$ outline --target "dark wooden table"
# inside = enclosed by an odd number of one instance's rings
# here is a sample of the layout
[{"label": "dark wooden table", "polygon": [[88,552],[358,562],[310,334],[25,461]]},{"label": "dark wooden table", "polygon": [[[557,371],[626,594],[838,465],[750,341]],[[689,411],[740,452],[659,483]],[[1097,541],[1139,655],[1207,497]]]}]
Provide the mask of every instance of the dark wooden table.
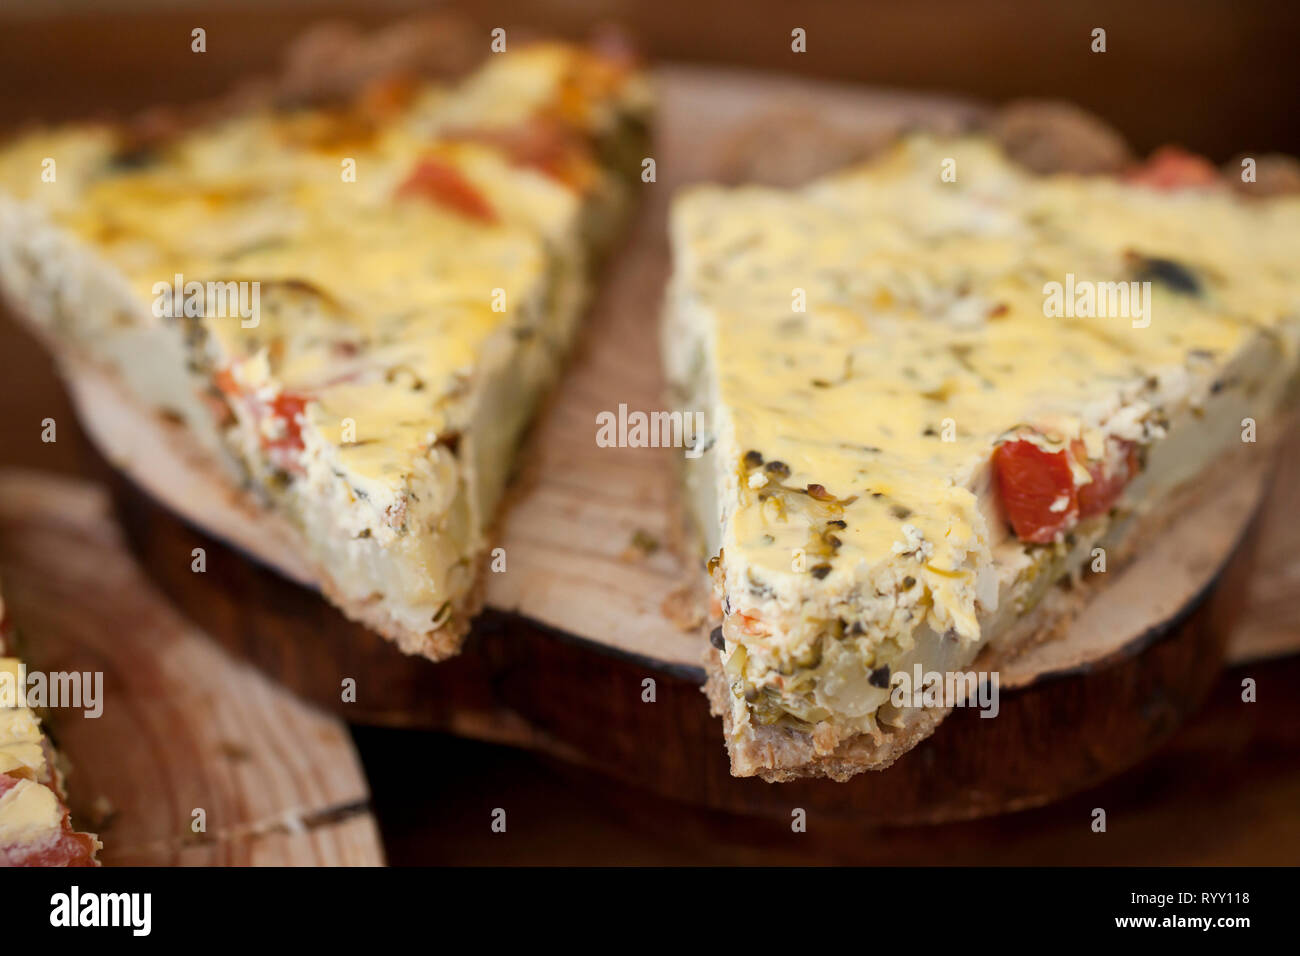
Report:
[{"label": "dark wooden table", "polygon": [[[875,829],[823,825],[814,819],[807,833],[791,833],[788,825],[709,813],[650,797],[597,776],[521,752],[434,735],[367,729],[353,731],[374,792],[375,812],[391,864],[476,864],[819,865],[823,864],[986,865],[1294,865],[1300,861],[1300,713],[1293,690],[1300,679],[1300,657],[1228,672],[1219,682],[1206,709],[1153,758],[1103,786],[1047,807],[979,821],[926,827]],[[1259,682],[1260,703],[1240,704],[1240,680],[1249,674]],[[490,833],[489,816],[495,806],[507,808],[509,825],[506,835]],[[1108,832],[1093,833],[1089,824],[1095,807],[1107,810]]]}]

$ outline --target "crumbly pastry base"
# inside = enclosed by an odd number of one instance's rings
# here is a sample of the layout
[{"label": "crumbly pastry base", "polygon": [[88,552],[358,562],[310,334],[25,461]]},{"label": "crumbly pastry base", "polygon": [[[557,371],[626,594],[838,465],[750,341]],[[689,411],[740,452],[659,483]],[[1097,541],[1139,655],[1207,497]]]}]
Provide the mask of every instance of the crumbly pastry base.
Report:
[{"label": "crumbly pastry base", "polygon": [[[935,731],[952,708],[908,709],[900,725],[881,726],[875,735],[858,735],[841,742],[831,753],[819,753],[810,733],[779,726],[750,726],[737,734],[732,712],[730,690],[718,650],[708,645],[705,662],[707,680],[703,689],[714,716],[722,717],[733,777],[758,776],[771,783],[824,776],[841,783],[864,771],[885,769]],[[986,646],[969,668],[993,671],[1039,643],[1059,639],[1084,608],[1107,587],[1108,580],[1101,575],[1088,575],[1063,588],[1068,575],[1049,590],[1040,603],[996,639],[995,645]],[[1272,444],[1246,445],[1221,458],[1200,475],[1130,525],[1120,542],[1108,549],[1111,576],[1133,561],[1143,541],[1164,531],[1182,515],[1213,497],[1240,473],[1248,457],[1271,454]],[[1270,434],[1285,434],[1284,420]]]}]

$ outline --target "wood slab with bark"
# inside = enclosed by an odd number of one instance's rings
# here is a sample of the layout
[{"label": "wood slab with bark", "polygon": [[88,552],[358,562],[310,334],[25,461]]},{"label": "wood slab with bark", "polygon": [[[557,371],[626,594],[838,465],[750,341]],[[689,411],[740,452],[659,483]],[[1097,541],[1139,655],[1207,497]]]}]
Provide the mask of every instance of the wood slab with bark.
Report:
[{"label": "wood slab with bark", "polygon": [[[29,668],[44,672],[100,672],[103,676],[102,714],[92,719],[81,710],[56,708],[44,720],[72,767],[68,788],[75,822],[100,834],[105,865],[383,865],[384,856],[369,805],[368,787],[344,722],[300,701],[249,666],[233,659],[171,608],[127,553],[104,490],[88,483],[37,472],[0,470],[0,574]],[[194,832],[195,810],[204,810],[203,830]]]}]

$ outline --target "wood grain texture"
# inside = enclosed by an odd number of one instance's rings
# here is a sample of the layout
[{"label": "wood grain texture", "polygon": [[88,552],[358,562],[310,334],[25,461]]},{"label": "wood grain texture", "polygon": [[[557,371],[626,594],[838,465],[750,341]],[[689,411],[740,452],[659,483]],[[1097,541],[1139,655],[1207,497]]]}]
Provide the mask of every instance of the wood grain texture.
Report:
[{"label": "wood grain texture", "polygon": [[[103,672],[103,714],[91,719],[78,710],[54,709],[46,723],[74,767],[69,786],[75,820],[101,834],[106,865],[376,865],[384,862],[377,831],[368,810],[368,789],[343,722],[299,702],[251,668],[233,660],[168,606],[132,561],[109,514],[107,495],[94,485],[38,473],[0,470],[0,573],[32,670]],[[206,833],[191,832],[192,812],[199,807],[206,812]]]}]

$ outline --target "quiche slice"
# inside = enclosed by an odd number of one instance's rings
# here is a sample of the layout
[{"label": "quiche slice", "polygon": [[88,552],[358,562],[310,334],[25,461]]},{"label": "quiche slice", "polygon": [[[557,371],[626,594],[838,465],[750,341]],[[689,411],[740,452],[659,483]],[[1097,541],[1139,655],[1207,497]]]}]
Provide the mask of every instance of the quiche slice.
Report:
[{"label": "quiche slice", "polygon": [[39,718],[23,704],[24,683],[22,665],[14,655],[12,623],[7,618],[3,599],[0,595],[0,866],[98,866],[95,856],[101,845],[93,834],[78,832],[72,827],[56,753],[41,730]]},{"label": "quiche slice", "polygon": [[968,673],[982,650],[1001,655],[1057,632],[1072,608],[1067,588],[1101,587],[1097,556],[1111,572],[1213,478],[1255,454],[1279,431],[1293,391],[1300,326],[1300,198],[1247,200],[1214,185],[1203,161],[1169,152],[1128,177],[1033,176],[980,136],[944,141],[910,136],[876,161],[797,189],[695,187],[677,199],[670,219],[675,265],[662,342],[676,403],[706,413],[705,453],[686,462],[685,495],[716,600],[708,693],[723,721],[734,774],[778,780],[813,774],[841,779],[887,765],[933,730],[953,701],[930,707],[906,682],[921,675]]},{"label": "quiche slice", "polygon": [[57,351],[70,347],[110,368],[138,399],[188,427],[188,438],[290,521],[323,592],[347,613],[413,652],[438,660],[455,652],[478,605],[489,535],[524,429],[561,367],[589,295],[594,261],[613,238],[644,156],[649,98],[645,79],[625,55],[577,46],[539,42],[489,56],[481,69],[451,86],[396,78],[374,81],[346,102],[295,108],[259,107],[142,140],[136,128],[84,126],[30,134],[0,154],[0,286]]}]

